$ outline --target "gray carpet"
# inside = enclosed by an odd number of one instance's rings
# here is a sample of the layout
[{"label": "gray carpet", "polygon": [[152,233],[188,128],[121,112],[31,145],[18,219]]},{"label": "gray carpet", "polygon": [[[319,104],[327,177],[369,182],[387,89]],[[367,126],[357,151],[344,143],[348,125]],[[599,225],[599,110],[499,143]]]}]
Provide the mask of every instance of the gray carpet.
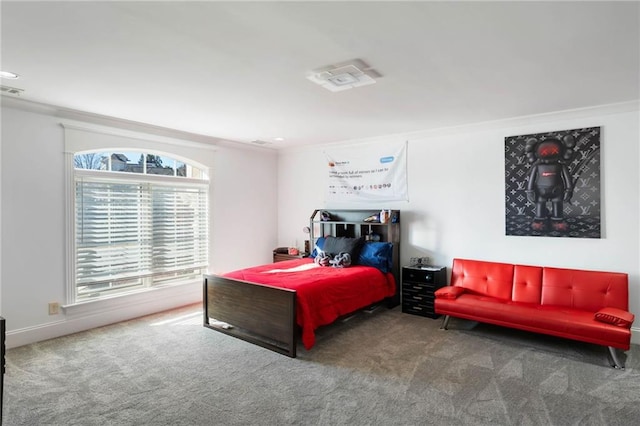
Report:
[{"label": "gray carpet", "polygon": [[292,359],[203,327],[200,306],[192,306],[9,350],[5,380],[4,425],[400,425],[631,425],[640,420],[640,347],[635,344],[626,356],[626,371],[609,368],[605,348],[453,319],[448,331],[439,330],[441,321],[404,314],[398,308],[362,314],[319,331],[317,344],[310,352],[298,347],[298,358]]}]

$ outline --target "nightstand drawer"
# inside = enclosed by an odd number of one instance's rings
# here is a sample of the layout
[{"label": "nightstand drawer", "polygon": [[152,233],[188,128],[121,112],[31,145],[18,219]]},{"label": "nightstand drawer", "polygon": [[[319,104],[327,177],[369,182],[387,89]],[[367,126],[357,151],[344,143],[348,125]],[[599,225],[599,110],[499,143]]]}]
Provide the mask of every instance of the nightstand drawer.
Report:
[{"label": "nightstand drawer", "polygon": [[273,255],[273,263],[278,262],[296,259],[299,259],[305,257],[305,254],[291,255],[282,253],[278,253],[274,252]]},{"label": "nightstand drawer", "polygon": [[430,283],[434,282],[434,271],[428,271],[420,270],[405,268],[403,272],[404,272],[403,276],[403,280],[417,282],[426,283]]},{"label": "nightstand drawer", "polygon": [[422,297],[424,298],[407,298],[403,300],[403,306],[419,306],[425,308],[433,308],[434,306],[434,299],[426,297]]},{"label": "nightstand drawer", "polygon": [[414,302],[418,303],[430,301],[432,304],[436,297],[431,293],[423,293],[407,292],[403,291],[402,294],[403,300],[407,302]]},{"label": "nightstand drawer", "polygon": [[422,316],[432,318],[436,318],[440,315],[436,315],[433,310],[433,305],[429,306],[408,305],[402,304],[402,312],[405,313]]},{"label": "nightstand drawer", "polygon": [[420,283],[407,281],[403,281],[403,290],[415,292],[422,292],[420,293],[428,292],[432,292],[436,290],[441,287],[433,283]]}]

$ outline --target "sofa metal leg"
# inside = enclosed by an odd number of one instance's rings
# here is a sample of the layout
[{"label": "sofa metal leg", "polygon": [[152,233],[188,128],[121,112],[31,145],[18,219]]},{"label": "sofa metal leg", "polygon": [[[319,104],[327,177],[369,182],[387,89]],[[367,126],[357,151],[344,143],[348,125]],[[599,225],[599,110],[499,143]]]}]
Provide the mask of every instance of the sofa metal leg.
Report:
[{"label": "sofa metal leg", "polygon": [[450,318],[450,316],[449,315],[445,315],[443,319],[442,324],[440,328],[442,330],[447,330],[448,325]]},{"label": "sofa metal leg", "polygon": [[612,367],[619,369],[625,369],[624,363],[621,363],[618,358],[617,354],[616,349],[610,346],[608,346],[609,353],[610,357],[610,359],[612,362]]}]

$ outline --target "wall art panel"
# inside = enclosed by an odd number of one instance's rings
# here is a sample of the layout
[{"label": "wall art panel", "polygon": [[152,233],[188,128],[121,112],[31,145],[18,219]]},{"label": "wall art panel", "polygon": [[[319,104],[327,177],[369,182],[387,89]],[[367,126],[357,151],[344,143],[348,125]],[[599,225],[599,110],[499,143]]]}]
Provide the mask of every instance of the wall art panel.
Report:
[{"label": "wall art panel", "polygon": [[593,238],[601,238],[601,217],[600,162],[601,132],[600,127],[593,127],[505,137],[505,221],[506,235]]}]

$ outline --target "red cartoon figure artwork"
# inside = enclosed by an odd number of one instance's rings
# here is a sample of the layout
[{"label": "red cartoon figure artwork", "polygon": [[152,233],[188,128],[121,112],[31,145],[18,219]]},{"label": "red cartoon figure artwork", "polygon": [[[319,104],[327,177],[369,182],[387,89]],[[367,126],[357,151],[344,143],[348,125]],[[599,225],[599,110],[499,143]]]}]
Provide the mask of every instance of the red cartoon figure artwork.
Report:
[{"label": "red cartoon figure artwork", "polygon": [[590,127],[511,136],[505,137],[505,235],[523,236],[552,237],[601,238],[601,196],[600,184],[601,174],[600,165],[601,131],[600,127]]},{"label": "red cartoon figure artwork", "polygon": [[528,138],[525,148],[528,160],[532,164],[529,175],[526,193],[529,201],[535,204],[535,215],[531,225],[532,229],[542,231],[550,228],[557,231],[567,230],[568,225],[563,216],[563,203],[570,201],[573,194],[573,185],[570,173],[565,161],[569,160],[573,153],[572,149],[575,145],[572,135],[567,135],[562,138],[553,138],[541,140],[534,138]]}]

